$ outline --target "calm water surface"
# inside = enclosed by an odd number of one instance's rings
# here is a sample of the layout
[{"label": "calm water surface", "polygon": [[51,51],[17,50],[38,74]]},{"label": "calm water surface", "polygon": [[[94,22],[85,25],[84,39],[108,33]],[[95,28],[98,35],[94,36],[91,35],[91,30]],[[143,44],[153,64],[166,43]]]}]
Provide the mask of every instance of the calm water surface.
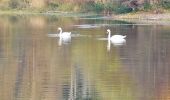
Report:
[{"label": "calm water surface", "polygon": [[[170,100],[170,25],[152,25],[132,23],[111,20],[104,17],[98,18],[94,17],[74,17],[52,16],[44,16],[32,15],[22,16],[18,15],[14,16],[9,16],[1,15],[0,20],[0,100]],[[112,34],[116,34],[127,35],[126,44],[120,46],[110,45],[110,52],[107,47],[108,44],[106,40],[97,39],[107,37],[106,30],[111,28]],[[61,43],[60,46],[58,37],[48,37],[48,34],[54,34],[58,32],[57,29],[60,25],[65,31],[71,31],[74,36],[71,39],[70,43]]]}]

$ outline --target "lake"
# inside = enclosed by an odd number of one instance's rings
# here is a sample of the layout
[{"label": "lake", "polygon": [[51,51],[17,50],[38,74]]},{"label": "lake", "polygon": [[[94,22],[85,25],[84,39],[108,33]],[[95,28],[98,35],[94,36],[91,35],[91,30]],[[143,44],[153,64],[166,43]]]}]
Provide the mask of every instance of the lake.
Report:
[{"label": "lake", "polygon": [[[150,24],[145,24],[114,20],[110,18],[96,15],[94,16],[65,16],[60,15],[56,16],[52,15],[1,15],[0,20],[0,100],[169,100],[170,98],[170,25]],[[110,29],[112,34],[126,35],[126,43],[118,45],[112,43],[108,46],[106,29]],[[72,36],[70,42],[63,42],[57,37],[49,36],[49,34],[54,34],[58,33],[58,27],[61,27],[65,31],[72,32]]]}]

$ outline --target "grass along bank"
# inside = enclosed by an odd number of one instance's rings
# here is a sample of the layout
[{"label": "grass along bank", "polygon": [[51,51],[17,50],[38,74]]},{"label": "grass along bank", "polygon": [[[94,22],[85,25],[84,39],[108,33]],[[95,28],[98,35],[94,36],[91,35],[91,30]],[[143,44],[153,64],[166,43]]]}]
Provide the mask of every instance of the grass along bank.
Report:
[{"label": "grass along bank", "polygon": [[112,15],[112,17],[115,21],[116,20],[124,21],[138,24],[142,24],[146,25],[144,24],[150,25],[154,25],[152,24],[157,25],[170,25],[170,12],[165,12],[160,14],[156,14],[148,12],[144,12],[140,11],[138,12],[136,12],[124,14]]},{"label": "grass along bank", "polygon": [[139,11],[137,12],[135,12],[123,14],[114,14],[112,15],[114,19],[131,19],[146,20],[170,20],[170,12],[168,11],[167,11],[163,13],[157,14],[149,12]]},{"label": "grass along bank", "polygon": [[97,1],[99,2],[91,1],[85,1],[83,2],[53,2],[47,3],[47,4],[43,6],[38,8],[36,7],[31,6],[28,2],[28,5],[26,2],[26,4],[15,2],[8,2],[10,3],[5,5],[7,6],[4,6],[0,5],[0,11],[1,9],[0,13],[8,13],[12,12],[11,13],[15,12],[15,14],[17,10],[21,12],[22,11],[29,13],[31,12],[36,13],[34,12],[39,13],[52,12],[56,12],[58,11],[70,13],[74,12],[79,13],[88,13],[90,12],[104,14],[111,14],[112,12],[116,12],[121,10],[122,12],[122,9],[119,10],[119,8],[118,4],[117,4],[113,2],[104,2],[106,3],[101,2]]}]

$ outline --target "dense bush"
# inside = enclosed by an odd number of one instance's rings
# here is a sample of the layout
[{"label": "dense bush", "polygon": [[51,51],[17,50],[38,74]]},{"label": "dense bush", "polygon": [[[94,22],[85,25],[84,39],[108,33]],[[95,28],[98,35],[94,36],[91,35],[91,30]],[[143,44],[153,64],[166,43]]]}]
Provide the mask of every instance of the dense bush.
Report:
[{"label": "dense bush", "polygon": [[[151,5],[150,3],[136,3],[132,5],[138,6],[132,9],[133,6],[125,5],[124,6],[122,2],[114,1],[109,1],[104,3],[98,0],[71,0],[74,2],[68,2],[68,0],[62,0],[64,1],[58,0],[42,0],[38,2],[44,2],[42,7],[39,7],[42,9],[42,13],[44,11],[50,10],[57,11],[55,10],[73,12],[73,11],[82,12],[95,12],[100,13],[111,14],[112,12],[119,13],[128,13],[132,11],[133,11],[133,9],[148,11],[153,11],[158,8],[160,9],[164,8],[165,9],[170,9],[170,0],[160,0],[160,2],[156,4]],[[0,0],[0,8],[1,10],[6,9],[21,9],[21,10],[26,8],[31,9],[33,9],[30,7],[34,7],[31,5],[34,4],[33,0]],[[35,10],[39,10],[38,6]],[[132,1],[134,0],[130,0]]]},{"label": "dense bush", "polygon": [[98,13],[104,10],[105,9],[105,5],[103,3],[99,2],[95,3],[94,4],[94,11],[96,11]]},{"label": "dense bush", "polygon": [[9,8],[16,9],[21,9],[26,8],[30,6],[29,1],[30,0],[13,0],[8,3]]},{"label": "dense bush", "polygon": [[106,3],[105,6],[105,10],[108,11],[114,11],[114,10],[116,6],[111,3]]},{"label": "dense bush", "polygon": [[167,1],[162,1],[161,3],[162,7],[166,9],[170,9],[170,1],[169,1],[165,0]]},{"label": "dense bush", "polygon": [[152,5],[151,5],[148,3],[144,3],[143,8],[143,10],[148,11],[146,10],[151,10],[153,8]]},{"label": "dense bush", "polygon": [[114,9],[115,13],[121,14],[124,13],[128,13],[133,11],[133,9],[125,6],[123,5],[121,5],[119,6]]},{"label": "dense bush", "polygon": [[59,6],[59,4],[54,2],[50,2],[49,4],[48,2],[48,8],[51,10],[56,10]]},{"label": "dense bush", "polygon": [[90,11],[100,13],[105,12],[103,11],[109,12],[113,12],[114,10],[114,5],[112,3],[108,3],[96,2],[91,1],[86,3],[82,6],[82,10],[85,11]]},{"label": "dense bush", "polygon": [[56,10],[64,11],[75,12],[79,12],[80,10],[80,5],[72,3],[62,3],[64,4],[60,4]]},{"label": "dense bush", "polygon": [[86,3],[82,5],[81,9],[84,11],[94,11],[98,13],[103,11],[104,9],[104,4],[100,2],[96,2],[90,1],[88,2],[86,2]]},{"label": "dense bush", "polygon": [[9,7],[13,9],[14,9],[19,7],[19,2],[15,0],[14,0],[10,2],[9,3]]}]

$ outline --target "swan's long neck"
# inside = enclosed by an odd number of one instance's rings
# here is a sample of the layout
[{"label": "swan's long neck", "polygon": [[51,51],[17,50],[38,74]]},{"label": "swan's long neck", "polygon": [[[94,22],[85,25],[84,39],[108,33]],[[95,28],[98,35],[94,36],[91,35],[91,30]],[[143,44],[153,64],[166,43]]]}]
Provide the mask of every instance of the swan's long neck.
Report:
[{"label": "swan's long neck", "polygon": [[62,31],[62,29],[61,28],[59,34],[61,37]]},{"label": "swan's long neck", "polygon": [[110,51],[110,43],[111,41],[110,40],[111,36],[110,38],[111,34],[109,30],[108,35],[108,39],[107,50]]},{"label": "swan's long neck", "polygon": [[108,41],[110,41],[111,35],[110,30],[108,33]]}]

